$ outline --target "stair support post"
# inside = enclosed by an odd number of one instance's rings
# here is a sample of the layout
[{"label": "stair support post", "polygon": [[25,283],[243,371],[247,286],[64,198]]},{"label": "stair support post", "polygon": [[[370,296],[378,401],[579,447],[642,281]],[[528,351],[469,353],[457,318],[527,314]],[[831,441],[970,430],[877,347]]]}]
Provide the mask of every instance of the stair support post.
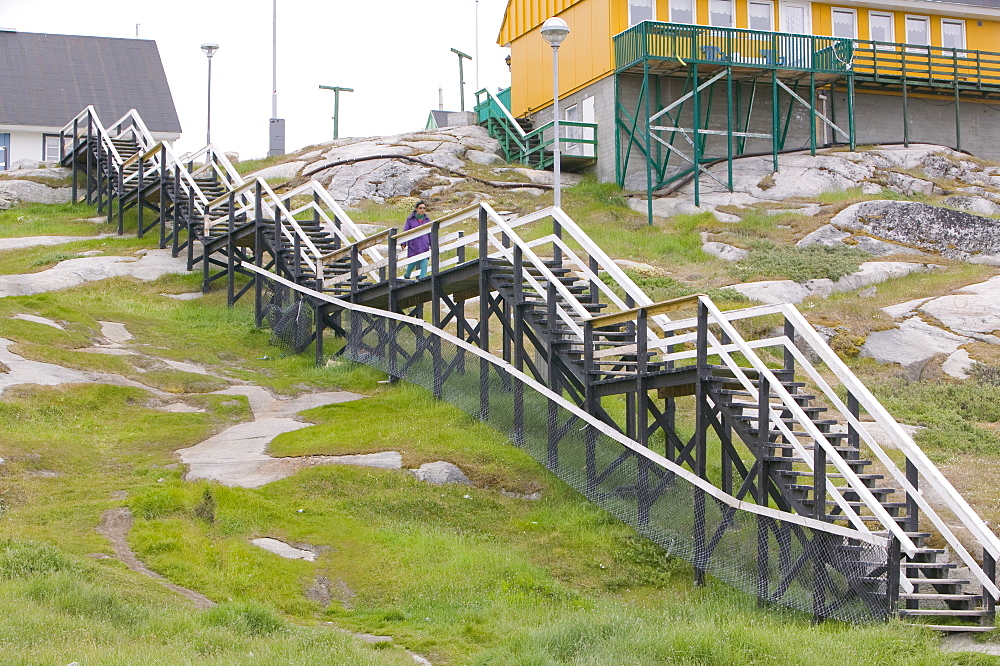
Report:
[{"label": "stair support post", "polygon": [[234,239],[235,229],[235,198],[233,192],[230,192],[228,197],[229,203],[229,211],[227,229],[226,249],[227,259],[226,270],[227,268],[227,304],[231,307],[235,301],[234,289],[235,267],[235,259],[234,255],[235,247]]},{"label": "stair support post", "polygon": [[826,476],[827,458],[826,453],[819,441],[814,441],[813,498],[814,499],[813,512],[813,516],[816,520],[825,521],[826,517]]},{"label": "stair support post", "polygon": [[190,271],[193,269],[194,261],[194,228],[195,222],[194,193],[193,189],[189,189],[188,197],[187,230],[187,270]]},{"label": "stair support post", "polygon": [[178,200],[181,195],[180,180],[180,169],[175,167],[174,171],[172,205],[172,214],[171,218],[172,224],[172,244],[171,255],[174,259],[178,256],[180,248],[179,241],[180,226]]},{"label": "stair support post", "polygon": [[73,153],[72,166],[71,200],[75,205],[78,201],[78,183],[79,167],[77,158],[78,150],[78,135],[79,137],[78,119],[74,117],[73,124],[72,153]]},{"label": "stair support post", "polygon": [[[253,277],[255,285],[255,319],[256,327],[261,328],[263,321],[263,305],[262,307],[263,276],[256,272]],[[257,268],[262,268],[263,228],[257,223],[254,230],[255,241],[254,264]],[[259,213],[259,200],[256,207]],[[260,219],[259,214],[256,219]]]},{"label": "stair support post", "polygon": [[886,618],[888,619],[896,615],[898,611],[901,566],[900,568],[901,558],[900,542],[896,536],[890,534],[890,545],[887,555],[886,578]]},{"label": "stair support post", "polygon": [[117,178],[118,182],[118,215],[117,234],[122,237],[124,233],[124,181],[124,173],[119,169]]},{"label": "stair support post", "polygon": [[[321,301],[316,303],[314,308],[315,322],[315,361],[317,366],[321,364],[324,356],[323,342],[324,322],[324,305]],[[383,319],[383,324],[387,321]]]},{"label": "stair support post", "polygon": [[649,409],[648,380],[647,376],[648,366],[647,310],[641,307],[637,313],[636,328],[635,326],[637,360],[636,366],[636,441],[641,445],[648,448],[648,437],[649,429],[647,421]]},{"label": "stair support post", "polygon": [[159,176],[160,184],[159,213],[159,225],[160,235],[158,248],[163,249],[166,244],[167,201],[166,188],[166,151],[165,146],[161,146],[160,153],[160,161]]},{"label": "stair support post", "polygon": [[[915,532],[919,531],[919,516],[918,507],[915,499],[909,494],[906,495],[906,531]],[[907,458],[905,464],[905,473],[907,481],[912,485],[914,489],[919,489],[919,474],[915,465]]]},{"label": "stair support post", "polygon": [[[359,289],[359,275],[360,263],[359,252],[357,244],[352,244],[350,254],[350,302],[356,302],[357,292]],[[298,245],[299,240],[296,235],[296,245]]]},{"label": "stair support post", "polygon": [[[694,473],[701,478],[706,478],[706,439],[709,420],[707,388],[708,374],[707,352],[708,342],[708,309],[699,299],[697,315],[696,348],[696,376],[695,389],[696,415],[694,453]],[[696,586],[704,586],[704,565],[707,559],[705,548],[705,494],[696,490],[694,505],[694,541],[695,545],[694,560],[694,582]]]},{"label": "stair support post", "polygon": [[523,249],[518,245],[513,248],[513,279],[514,295],[513,340],[514,346],[513,365],[518,371],[523,371],[525,360],[524,329],[525,306],[524,289]]},{"label": "stair support post", "polygon": [[96,196],[97,212],[102,215],[104,204],[104,171],[106,167],[106,160],[102,154],[103,142],[98,139],[96,148],[97,156],[97,162],[96,167],[97,173]]},{"label": "stair support post", "polygon": [[91,192],[92,164],[93,160],[92,155],[92,147],[90,143],[93,132],[93,118],[91,113],[88,113],[87,124],[86,160],[85,174],[86,182],[86,202],[91,204]]},{"label": "stair support post", "polygon": [[432,220],[431,225],[430,252],[430,267],[431,277],[430,281],[432,312],[431,315],[433,325],[439,329],[441,326],[441,292],[439,279],[440,267],[440,246],[439,239],[440,223]]},{"label": "stair support post", "polygon": [[144,180],[145,160],[140,156],[138,163],[138,175],[136,195],[137,219],[137,238],[142,238],[144,231]]},{"label": "stair support post", "polygon": [[757,491],[755,499],[758,505],[764,507],[768,506],[768,491],[770,464],[766,459],[769,453],[769,446],[770,422],[769,417],[770,383],[764,376],[758,374],[757,436],[758,458]]},{"label": "stair support post", "polygon": [[[983,626],[993,626],[995,623],[996,605],[996,601],[988,590],[984,588],[982,590],[983,610],[986,613],[980,617],[980,624]],[[996,559],[984,548],[983,555],[983,571],[991,581],[996,582]]]},{"label": "stair support post", "polygon": [[[488,216],[485,209],[479,208],[478,249],[480,268],[479,283],[480,303],[480,313],[478,325],[478,339],[479,347],[484,351],[489,352],[490,346],[488,321],[490,314],[489,306],[490,290],[488,271],[489,240],[488,235]],[[489,362],[484,358],[480,358],[480,403],[479,420],[487,421],[490,413],[489,404],[490,397],[489,376],[490,367]]]}]

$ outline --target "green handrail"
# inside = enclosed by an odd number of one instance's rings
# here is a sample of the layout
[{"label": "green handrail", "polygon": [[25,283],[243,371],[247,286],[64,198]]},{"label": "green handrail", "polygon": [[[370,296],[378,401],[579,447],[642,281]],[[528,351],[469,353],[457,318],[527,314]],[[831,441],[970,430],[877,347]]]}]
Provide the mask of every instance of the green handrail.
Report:
[{"label": "green handrail", "polygon": [[647,59],[674,60],[684,64],[692,63],[788,70],[833,74],[850,72],[853,53],[853,40],[832,37],[730,28],[645,21],[613,37],[616,71],[625,70]]}]

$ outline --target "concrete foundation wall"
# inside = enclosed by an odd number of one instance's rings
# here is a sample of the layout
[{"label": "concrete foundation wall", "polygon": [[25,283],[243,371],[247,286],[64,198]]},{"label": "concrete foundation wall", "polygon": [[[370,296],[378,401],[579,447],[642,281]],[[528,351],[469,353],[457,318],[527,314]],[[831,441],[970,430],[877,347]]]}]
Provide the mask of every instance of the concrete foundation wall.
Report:
[{"label": "concrete foundation wall", "polygon": [[[909,140],[914,143],[930,143],[961,148],[985,159],[1000,160],[1000,104],[990,104],[962,99],[959,104],[961,143],[957,141],[955,103],[950,97],[918,98],[911,95],[908,100]],[[855,97],[856,140],[858,144],[898,143],[904,141],[902,96],[857,91]],[[588,96],[594,96],[598,138],[597,164],[591,169],[601,181],[612,181],[616,178],[615,77],[608,77],[559,101],[562,110]],[[809,148],[810,116],[807,107],[793,101],[784,146],[785,150]],[[772,88],[760,82],[756,87],[748,132],[770,133],[772,124]],[[724,82],[720,81],[711,100],[707,90],[701,94],[702,111],[710,117],[707,129],[726,131],[727,112]],[[686,93],[684,78],[651,78],[653,94],[650,107],[653,114]],[[841,129],[848,132],[846,92],[831,93],[822,87],[818,92],[817,106],[819,111],[834,120]],[[637,110],[643,77],[635,75],[619,76],[619,89],[622,105],[629,115],[645,113],[645,103]],[[625,184],[628,189],[644,190],[646,186],[646,162],[638,147],[633,147],[627,163]],[[733,114],[745,123],[752,87],[750,83],[734,85],[739,91],[739,110]],[[724,136],[708,136],[705,156],[724,157],[728,151]],[[836,138],[837,142],[847,141],[817,118],[817,144],[822,145]],[[771,139],[747,139],[744,152],[771,152]],[[692,103],[684,102],[679,125],[689,129],[693,123]],[[782,126],[788,116],[789,95],[781,89],[778,105]],[[687,167],[682,158],[674,156],[669,161],[668,173]],[[691,157],[692,147],[678,134],[673,143]],[[533,116],[537,125],[551,120],[551,107]],[[662,160],[667,151],[653,142],[653,152]],[[800,86],[796,92],[804,99],[808,98],[808,86]],[[666,118],[661,118],[661,124],[669,124]]]}]

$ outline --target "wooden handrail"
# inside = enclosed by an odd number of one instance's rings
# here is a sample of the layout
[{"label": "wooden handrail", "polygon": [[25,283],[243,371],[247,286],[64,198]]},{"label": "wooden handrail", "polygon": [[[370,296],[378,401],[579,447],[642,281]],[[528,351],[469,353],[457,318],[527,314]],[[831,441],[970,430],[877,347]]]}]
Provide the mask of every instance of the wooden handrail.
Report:
[{"label": "wooden handrail", "polygon": [[386,239],[395,229],[388,229],[368,237],[362,240],[322,255],[320,255],[320,259],[334,261],[350,256],[353,247],[360,251],[379,244]]},{"label": "wooden handrail", "polygon": [[639,313],[643,311],[649,317],[685,309],[697,304],[700,298],[707,297],[703,294],[695,294],[676,298],[644,306],[639,306],[625,311],[592,317],[589,322],[596,328],[634,321]]}]

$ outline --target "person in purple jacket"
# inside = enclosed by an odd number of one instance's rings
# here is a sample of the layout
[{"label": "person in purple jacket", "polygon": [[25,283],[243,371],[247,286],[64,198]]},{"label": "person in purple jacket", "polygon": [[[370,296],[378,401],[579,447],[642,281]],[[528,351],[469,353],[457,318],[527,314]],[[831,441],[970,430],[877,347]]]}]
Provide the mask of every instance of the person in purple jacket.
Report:
[{"label": "person in purple jacket", "polygon": [[[411,258],[429,251],[430,247],[430,233],[412,238],[406,243],[400,245],[407,250],[407,256]],[[404,232],[425,224],[429,225],[430,220],[426,213],[426,203],[418,200],[414,210],[407,219],[404,226]],[[418,262],[410,263],[407,267],[404,278],[409,279],[412,271],[418,264],[420,269],[419,279],[427,276],[428,258],[425,257]]]}]

